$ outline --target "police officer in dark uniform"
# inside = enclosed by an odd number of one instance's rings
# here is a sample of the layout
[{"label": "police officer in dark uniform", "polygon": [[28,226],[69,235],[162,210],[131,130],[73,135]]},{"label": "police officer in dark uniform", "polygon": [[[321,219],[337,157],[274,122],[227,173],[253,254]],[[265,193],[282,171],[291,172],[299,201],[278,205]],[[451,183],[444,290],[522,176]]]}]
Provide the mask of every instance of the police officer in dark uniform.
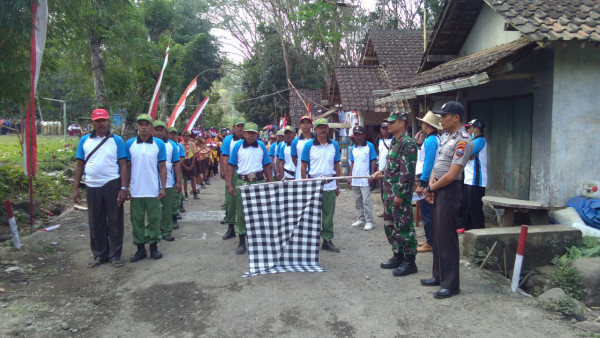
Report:
[{"label": "police officer in dark uniform", "polygon": [[440,144],[437,157],[429,183],[426,189],[426,198],[430,201],[434,200],[434,225],[432,278],[420,280],[423,286],[441,286],[440,290],[434,293],[434,297],[439,299],[448,298],[460,293],[459,272],[459,242],[456,227],[459,216],[462,190],[463,170],[471,155],[473,144],[461,121],[465,113],[463,105],[455,101],[451,101],[444,104],[440,110],[433,112],[441,116],[440,122],[444,130],[448,131],[448,135]]}]

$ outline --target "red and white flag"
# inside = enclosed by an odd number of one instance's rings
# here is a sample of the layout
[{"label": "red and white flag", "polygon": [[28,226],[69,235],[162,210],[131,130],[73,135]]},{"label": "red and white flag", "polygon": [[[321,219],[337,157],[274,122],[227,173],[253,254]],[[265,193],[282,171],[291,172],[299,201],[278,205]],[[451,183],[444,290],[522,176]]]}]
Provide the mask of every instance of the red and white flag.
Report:
[{"label": "red and white flag", "polygon": [[33,24],[31,46],[31,83],[30,92],[27,104],[26,119],[23,131],[23,166],[25,174],[29,176],[35,176],[37,164],[37,143],[36,136],[37,130],[35,120],[35,97],[40,68],[46,40],[47,25],[48,9],[46,0],[33,0]]},{"label": "red and white flag", "polygon": [[204,100],[202,102],[198,107],[188,122],[184,130],[191,131],[193,127],[194,126],[206,105],[209,101],[209,96],[206,96]]},{"label": "red and white flag", "polygon": [[197,85],[197,78],[194,78],[188,86],[180,98],[167,124],[168,128],[173,126],[176,120],[179,116],[185,107],[185,101],[186,99],[192,91],[196,89]]},{"label": "red and white flag", "polygon": [[163,65],[158,78],[153,95],[149,109],[148,114],[149,115],[151,116],[153,120],[156,120],[156,115],[158,104],[159,95],[161,82],[162,82],[163,74],[168,62],[168,57],[170,45],[168,45],[166,51]]},{"label": "red and white flag", "polygon": [[308,102],[308,108],[307,108],[308,110],[307,115],[312,118],[311,112],[310,99]]}]

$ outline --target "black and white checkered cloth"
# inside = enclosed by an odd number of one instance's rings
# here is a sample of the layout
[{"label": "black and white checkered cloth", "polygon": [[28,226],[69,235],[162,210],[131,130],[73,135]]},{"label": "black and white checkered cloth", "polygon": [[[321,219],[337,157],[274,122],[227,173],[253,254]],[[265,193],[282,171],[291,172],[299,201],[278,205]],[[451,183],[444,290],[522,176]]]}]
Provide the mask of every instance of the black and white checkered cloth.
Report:
[{"label": "black and white checkered cloth", "polygon": [[323,186],[319,180],[313,181],[286,181],[269,184],[247,185],[240,187],[242,201],[246,223],[249,260],[249,271],[241,277],[282,272],[321,272],[325,271],[319,264],[319,251],[322,197]]}]

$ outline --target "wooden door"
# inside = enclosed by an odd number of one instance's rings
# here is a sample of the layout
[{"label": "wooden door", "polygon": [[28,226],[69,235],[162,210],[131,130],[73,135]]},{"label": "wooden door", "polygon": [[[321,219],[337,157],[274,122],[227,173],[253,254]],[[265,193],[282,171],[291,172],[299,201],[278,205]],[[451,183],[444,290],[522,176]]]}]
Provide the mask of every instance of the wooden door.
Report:
[{"label": "wooden door", "polygon": [[468,102],[468,122],[472,119],[481,119],[486,125],[484,132],[488,150],[488,190],[487,195],[493,194],[508,197],[528,200],[531,168],[531,147],[533,100],[532,96],[521,96],[516,97]]}]

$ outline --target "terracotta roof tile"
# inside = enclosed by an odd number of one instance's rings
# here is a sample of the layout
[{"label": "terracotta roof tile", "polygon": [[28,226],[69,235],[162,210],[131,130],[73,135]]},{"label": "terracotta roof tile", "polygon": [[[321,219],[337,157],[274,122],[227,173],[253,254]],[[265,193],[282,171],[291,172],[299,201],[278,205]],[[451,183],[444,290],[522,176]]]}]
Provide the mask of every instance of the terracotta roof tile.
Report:
[{"label": "terracotta roof tile", "polygon": [[296,88],[296,89],[300,94],[298,95],[296,91],[293,89],[289,91],[289,112],[292,126],[298,127],[301,116],[308,114],[307,113],[307,109],[305,103],[311,102],[311,114],[314,116],[319,114],[317,110],[322,109],[321,105],[322,93],[323,93],[322,89],[318,89]]},{"label": "terracotta roof tile", "polygon": [[411,82],[417,71],[423,54],[423,31],[419,30],[384,30],[370,29],[368,33],[367,37],[371,42],[380,65],[385,67],[385,70],[393,87],[397,87]]},{"label": "terracotta roof tile", "polygon": [[491,67],[506,59],[516,55],[522,50],[534,48],[537,45],[524,38],[490,48],[473,54],[458,58],[421,73],[416,77],[414,82],[409,87],[418,87],[444,81],[477,74],[485,71]]},{"label": "terracotta roof tile", "polygon": [[339,89],[340,99],[343,106],[344,110],[356,110],[366,112],[370,112],[375,111],[375,107],[372,95],[372,90],[385,89],[390,89],[391,85],[383,66],[338,66],[334,68],[334,75]]},{"label": "terracotta roof tile", "polygon": [[600,33],[600,1],[586,0],[504,0],[483,0],[502,16],[528,39],[535,42],[546,41],[567,40],[600,41],[598,38]]}]

